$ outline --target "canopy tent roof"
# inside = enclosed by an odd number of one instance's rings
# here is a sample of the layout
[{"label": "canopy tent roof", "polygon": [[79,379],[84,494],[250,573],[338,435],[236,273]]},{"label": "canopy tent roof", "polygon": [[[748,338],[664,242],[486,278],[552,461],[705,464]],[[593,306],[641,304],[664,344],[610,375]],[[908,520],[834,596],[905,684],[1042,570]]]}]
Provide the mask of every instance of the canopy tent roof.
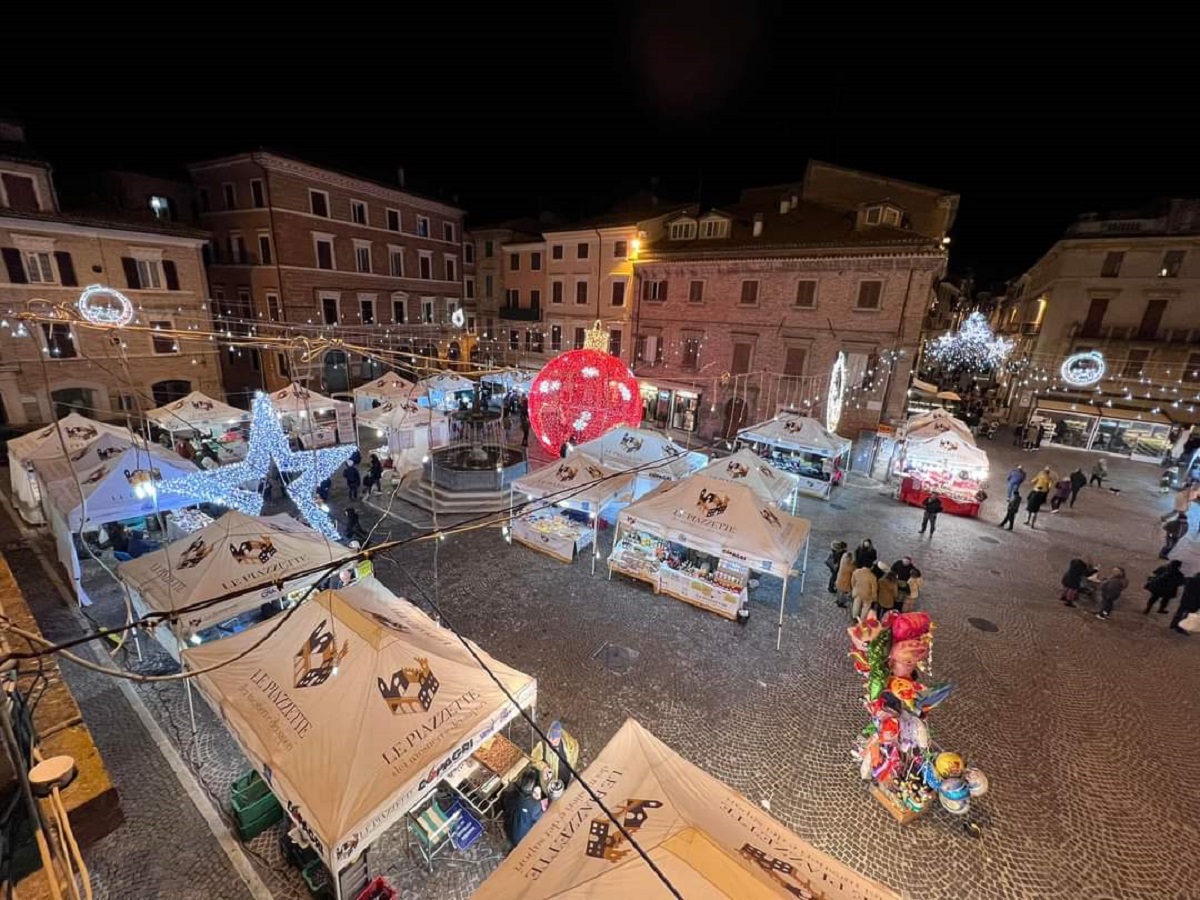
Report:
[{"label": "canopy tent roof", "polygon": [[687,477],[696,467],[685,450],[666,436],[647,430],[625,426],[620,426],[609,431],[600,437],[579,445],[576,450],[600,462],[603,466],[622,471],[639,467],[639,474],[664,480],[675,480]]},{"label": "canopy tent roof", "polygon": [[[88,446],[102,435],[111,435],[129,442],[134,436],[127,428],[90,419],[73,412],[57,420],[67,447],[67,453],[73,453]],[[56,425],[51,425],[8,441],[7,445],[10,462],[14,464],[57,458],[64,456]]]},{"label": "canopy tent roof", "polygon": [[419,406],[413,399],[390,400],[375,408],[359,414],[358,424],[383,429],[398,430],[420,426],[429,426],[433,413],[432,408]]},{"label": "canopy tent roof", "polygon": [[537,373],[514,369],[488,372],[481,377],[481,381],[485,381],[502,384],[506,390],[515,390],[528,392]]},{"label": "canopy tent roof", "polygon": [[771,508],[748,485],[718,479],[706,474],[698,474],[647,495],[624,510],[621,516],[621,526],[647,531],[662,538],[744,563],[755,569],[785,576],[803,550],[811,529],[810,521]]},{"label": "canopy tent roof", "polygon": [[781,505],[792,493],[800,480],[796,476],[771,465],[750,450],[743,449],[725,458],[715,460],[700,470],[697,474],[748,486],[763,501]]},{"label": "canopy tent roof", "polygon": [[563,459],[530,473],[513,483],[514,489],[538,497],[561,495],[562,503],[586,509],[599,509],[622,496],[630,494],[634,475],[621,473],[617,470],[605,467],[589,456],[577,450]]},{"label": "canopy tent roof", "polygon": [[907,440],[905,444],[904,457],[907,462],[940,462],[950,469],[970,469],[987,471],[989,464],[986,452],[954,434],[947,433],[920,440]]},{"label": "canopy tent roof", "polygon": [[[193,670],[229,663],[195,678],[249,757],[322,857],[341,868],[353,861],[377,836],[403,815],[485,739],[517,712],[456,636],[371,577],[349,587],[321,593],[287,613],[230,637],[184,650],[185,665]],[[476,647],[475,652],[523,707],[534,703],[537,680],[494,659]]]},{"label": "canopy tent roof", "polygon": [[258,606],[263,602],[311,583],[329,573],[320,572],[292,578],[289,574],[351,557],[354,552],[285,515],[258,518],[232,509],[211,524],[163,548],[118,566],[118,576],[131,588],[137,591],[152,610],[166,612],[244,589],[248,593],[188,614],[178,623],[184,633],[197,632]]},{"label": "canopy tent roof", "polygon": [[364,397],[368,399],[383,401],[404,399],[417,396],[420,392],[415,383],[395,373],[388,373],[353,390],[354,397]]},{"label": "canopy tent roof", "polygon": [[784,448],[833,457],[848,453],[852,442],[829,431],[815,418],[792,413],[782,412],[772,419],[740,430],[737,435],[740,439],[764,443]]},{"label": "canopy tent roof", "polygon": [[456,393],[461,391],[474,390],[476,386],[472,380],[452,371],[442,370],[421,380],[417,386],[420,390],[432,393]]},{"label": "canopy tent roof", "polygon": [[147,412],[145,416],[156,425],[169,431],[193,430],[198,426],[219,423],[235,424],[250,422],[251,413],[214,399],[199,391],[193,391],[182,399]]},{"label": "canopy tent roof", "polygon": [[293,382],[287,386],[270,394],[271,403],[276,413],[284,415],[293,415],[321,409],[329,409],[347,405],[346,401],[336,400],[313,391],[298,383]]},{"label": "canopy tent roof", "polygon": [[57,509],[73,532],[86,520],[97,525],[196,504],[197,500],[189,496],[155,491],[139,497],[134,490],[139,478],[144,477],[153,484],[197,473],[195,465],[172,451],[142,441],[134,442],[107,434],[68,458],[49,459],[35,463],[35,469],[44,486],[44,494]]},{"label": "canopy tent roof", "polygon": [[915,437],[919,439],[935,436],[948,431],[952,431],[970,444],[975,444],[975,439],[970,428],[966,423],[943,408],[936,408],[913,416],[908,419],[904,427],[904,436],[908,438]]},{"label": "canopy tent roof", "polygon": [[[776,898],[820,897],[824,900],[899,900],[899,895],[809,845],[751,801],[675,753],[632,718],[627,720],[583,774],[678,892],[689,900],[770,900]],[[553,898],[647,898],[667,895],[663,884],[579,784],[574,782],[475,893],[472,900],[549,900]]]}]

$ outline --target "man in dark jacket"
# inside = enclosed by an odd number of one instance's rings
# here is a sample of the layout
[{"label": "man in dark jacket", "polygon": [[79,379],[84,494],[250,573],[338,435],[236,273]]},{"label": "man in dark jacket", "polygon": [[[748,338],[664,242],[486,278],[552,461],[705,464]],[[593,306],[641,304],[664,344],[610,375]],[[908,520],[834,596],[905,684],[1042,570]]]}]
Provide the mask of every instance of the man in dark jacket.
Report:
[{"label": "man in dark jacket", "polygon": [[348,461],[345,467],[343,473],[347,486],[350,501],[356,501],[358,498],[358,493],[361,482],[361,476],[356,466]]},{"label": "man in dark jacket", "polygon": [[1180,627],[1180,623],[1190,614],[1200,611],[1200,573],[1191,576],[1185,580],[1179,607],[1170,624],[1171,630],[1184,635],[1189,635],[1188,631]]},{"label": "man in dark jacket", "polygon": [[1022,499],[1019,492],[1013,492],[1009,498],[1006,513],[1006,515],[998,527],[1003,528],[1007,526],[1008,530],[1012,530],[1015,523],[1015,518],[1020,509]]},{"label": "man in dark jacket", "polygon": [[1155,570],[1145,584],[1145,589],[1150,592],[1150,597],[1143,614],[1149,614],[1155,603],[1159,603],[1159,613],[1164,614],[1168,611],[1168,607],[1170,600],[1174,599],[1180,587],[1184,584],[1185,576],[1182,570],[1182,563],[1178,560],[1172,560],[1166,565],[1162,566]]},{"label": "man in dark jacket", "polygon": [[854,551],[854,555],[855,569],[864,568],[871,568],[877,560],[877,553],[870,539],[864,539]]},{"label": "man in dark jacket", "polygon": [[837,588],[836,584],[838,571],[842,555],[847,551],[847,543],[840,541],[833,541],[831,545],[830,553],[825,562],[826,567],[830,572],[830,576],[828,584],[828,592],[832,594],[837,594]]},{"label": "man in dark jacket", "polygon": [[502,797],[505,830],[514,848],[541,817],[543,813],[540,790],[536,773],[529,769],[522,774],[517,784]]},{"label": "man in dark jacket", "polygon": [[926,498],[923,504],[924,513],[919,534],[924,535],[927,526],[929,529],[931,539],[936,529],[937,516],[943,511],[943,505],[939,496],[935,493]]},{"label": "man in dark jacket", "polygon": [[1087,477],[1081,468],[1078,468],[1070,474],[1069,478],[1071,486],[1070,501],[1069,505],[1072,509],[1080,492],[1087,483]]},{"label": "man in dark jacket", "polygon": [[1164,525],[1165,542],[1159,554],[1159,559],[1168,559],[1170,553],[1179,540],[1187,534],[1189,526],[1188,518],[1185,513],[1179,513],[1176,517]]},{"label": "man in dark jacket", "polygon": [[1074,607],[1084,580],[1098,570],[1083,559],[1075,558],[1070,561],[1068,568],[1061,581],[1063,589],[1060,599],[1067,606]]}]

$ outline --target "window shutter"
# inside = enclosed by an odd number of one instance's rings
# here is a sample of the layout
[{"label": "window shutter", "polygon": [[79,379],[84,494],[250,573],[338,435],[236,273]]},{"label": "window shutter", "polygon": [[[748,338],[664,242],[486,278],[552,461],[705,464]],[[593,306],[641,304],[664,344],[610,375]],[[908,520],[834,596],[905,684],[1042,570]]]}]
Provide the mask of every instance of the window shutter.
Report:
[{"label": "window shutter", "polygon": [[162,260],[162,267],[167,290],[172,291],[179,291],[180,287],[176,263],[171,260]]},{"label": "window shutter", "polygon": [[73,261],[70,253],[65,251],[55,251],[54,256],[57,264],[61,285],[66,286],[77,286],[78,282],[73,265]]},{"label": "window shutter", "polygon": [[15,284],[27,284],[28,280],[24,267],[20,251],[13,247],[0,248],[7,271],[9,282]]},{"label": "window shutter", "polygon": [[121,257],[127,287],[131,289],[138,289],[141,287],[137,268],[136,259],[129,257]]}]

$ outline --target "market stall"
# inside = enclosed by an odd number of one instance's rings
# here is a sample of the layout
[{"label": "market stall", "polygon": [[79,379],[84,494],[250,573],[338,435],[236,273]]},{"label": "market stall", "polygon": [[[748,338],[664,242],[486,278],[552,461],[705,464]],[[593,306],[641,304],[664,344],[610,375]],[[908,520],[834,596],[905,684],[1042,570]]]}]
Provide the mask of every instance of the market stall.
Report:
[{"label": "market stall", "polygon": [[514,540],[568,563],[573,561],[576,552],[590,546],[597,547],[593,555],[592,571],[598,552],[597,530],[601,511],[609,504],[632,499],[633,475],[606,468],[578,450],[565,458],[526,475],[511,484],[510,510],[516,508],[516,492],[522,492],[532,499],[546,499],[552,503],[510,520],[511,535]]},{"label": "market stall", "polygon": [[515,369],[505,369],[486,373],[480,378],[481,382],[491,385],[493,392],[508,393],[515,392],[523,394],[528,394],[537,373]]},{"label": "market stall", "polygon": [[834,485],[840,484],[849,465],[851,442],[830,431],[814,418],[792,413],[782,412],[772,419],[738,431],[738,447],[750,447],[757,454],[779,468],[796,476],[800,493],[827,500]]},{"label": "market stall", "polygon": [[110,523],[143,520],[158,513],[198,504],[195,497],[158,490],[161,483],[193,474],[198,470],[192,463],[158,445],[133,442],[106,433],[72,457],[46,460],[33,464],[40,483],[43,512],[55,536],[59,560],[69,574],[81,604],[89,603],[80,581],[79,553],[89,534]]},{"label": "market stall", "polygon": [[196,390],[182,399],[147,412],[146,417],[149,422],[168,436],[171,448],[180,453],[184,443],[196,439],[203,442],[203,447],[212,447],[220,464],[237,461],[245,457],[251,413],[212,398]]},{"label": "market stall", "polygon": [[353,390],[356,411],[360,413],[371,410],[381,404],[401,402],[415,399],[420,392],[415,383],[395,373],[388,373]]},{"label": "market stall", "polygon": [[7,445],[11,483],[18,511],[27,522],[39,524],[45,521],[41,506],[41,495],[34,467],[35,463],[61,458],[87,448],[102,435],[108,434],[129,441],[134,437],[127,428],[97,421],[72,412],[51,425],[10,440]]},{"label": "market stall", "polygon": [[298,442],[302,449],[314,449],[356,442],[353,420],[353,404],[322,395],[297,383],[293,383],[270,394],[271,403],[287,435]]},{"label": "market stall", "polygon": [[775,506],[785,506],[790,502],[794,511],[799,477],[773,465],[749,449],[742,449],[727,457],[717,459],[698,471],[697,474],[735,483],[745,484],[763,501]]},{"label": "market stall", "polygon": [[444,411],[452,411],[460,408],[460,399],[472,400],[476,386],[475,382],[460,374],[447,370],[443,370],[421,380],[416,387],[422,393],[418,402],[425,406]]},{"label": "market stall", "polygon": [[374,432],[376,436],[385,438],[388,453],[398,471],[419,467],[423,458],[428,455],[430,449],[447,445],[449,441],[449,421],[445,414],[425,406],[421,406],[413,399],[386,402],[375,408],[358,416],[358,429]]},{"label": "market stall", "polygon": [[942,409],[936,409],[929,412],[911,417],[902,427],[900,436],[905,439],[921,440],[950,433],[972,444],[977,443],[969,425]]},{"label": "market stall", "polygon": [[502,691],[458,637],[371,577],[343,590],[321,592],[278,618],[222,640],[184,650],[184,667],[199,672],[194,679],[288,814],[306,844],[318,853],[332,874],[337,897],[357,888],[339,878],[381,834],[439,789],[452,790],[480,745],[536,700],[537,680],[504,664],[472,644],[473,650],[504,687]]},{"label": "market stall", "polygon": [[[677,754],[633,719],[627,720],[581,775],[587,785],[602,786],[610,808],[682,898],[743,900],[819,898],[823,900],[899,900],[899,895],[807,844],[760,807]],[[575,782],[540,820],[473,895],[474,900],[546,900],[569,897],[618,897],[634,900],[667,896],[656,872],[632,850],[617,824],[602,811],[580,783]]]},{"label": "market stall", "polygon": [[661,488],[622,510],[609,566],[610,574],[615,571],[650,582],[658,591],[734,620],[748,603],[748,583],[752,570],[782,578],[779,629],[782,623],[788,581],[803,554],[799,572],[803,591],[811,527],[808,521],[771,508],[748,486],[697,474],[679,483]]},{"label": "market stall", "polygon": [[[245,593],[189,613],[170,624],[178,641],[200,642],[228,636],[258,622],[263,604],[285,605],[301,596],[306,589],[329,575],[328,571],[313,573],[305,570],[350,559],[354,552],[284,514],[263,518],[231,510],[214,521],[160,549],[117,566],[118,577],[128,587],[139,615],[154,612],[169,612],[218,598],[237,590]],[[177,641],[170,639],[162,628],[155,631],[169,651],[177,656]]]},{"label": "market stall", "polygon": [[988,477],[989,467],[987,454],[981,449],[950,433],[921,440],[906,440],[902,446],[898,468],[902,478],[899,493],[900,501],[920,507],[930,495],[936,493],[941,497],[944,513],[972,517],[977,516]]},{"label": "market stall", "polygon": [[638,498],[665,482],[686,478],[710,461],[704,454],[686,450],[664,435],[644,429],[618,425],[597,439],[580,444],[575,449],[608,468],[620,471],[637,470],[633,497]]}]

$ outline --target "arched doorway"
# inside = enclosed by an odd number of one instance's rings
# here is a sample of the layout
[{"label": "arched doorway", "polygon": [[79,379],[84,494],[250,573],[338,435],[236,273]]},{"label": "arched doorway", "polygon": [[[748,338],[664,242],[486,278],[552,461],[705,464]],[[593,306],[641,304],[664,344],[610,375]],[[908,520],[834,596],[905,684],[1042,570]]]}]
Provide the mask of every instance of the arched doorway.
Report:
[{"label": "arched doorway", "polygon": [[182,399],[192,391],[190,380],[172,379],[154,383],[151,387],[156,406],[162,406]]},{"label": "arched doorway", "polygon": [[448,360],[454,362],[461,360],[462,356],[461,347],[458,341],[451,341],[448,348],[447,355]]},{"label": "arched doorway", "polygon": [[322,379],[327,392],[343,392],[348,390],[349,383],[348,360],[346,354],[339,350],[331,350],[326,353],[323,359]]},{"label": "arched doorway", "polygon": [[60,418],[74,411],[94,419],[98,411],[95,391],[89,388],[79,387],[70,387],[53,391],[51,395],[55,419]]},{"label": "arched doorway", "polygon": [[726,402],[724,412],[724,422],[722,433],[725,438],[733,438],[739,430],[747,425],[748,407],[744,399],[740,397],[732,397]]}]

